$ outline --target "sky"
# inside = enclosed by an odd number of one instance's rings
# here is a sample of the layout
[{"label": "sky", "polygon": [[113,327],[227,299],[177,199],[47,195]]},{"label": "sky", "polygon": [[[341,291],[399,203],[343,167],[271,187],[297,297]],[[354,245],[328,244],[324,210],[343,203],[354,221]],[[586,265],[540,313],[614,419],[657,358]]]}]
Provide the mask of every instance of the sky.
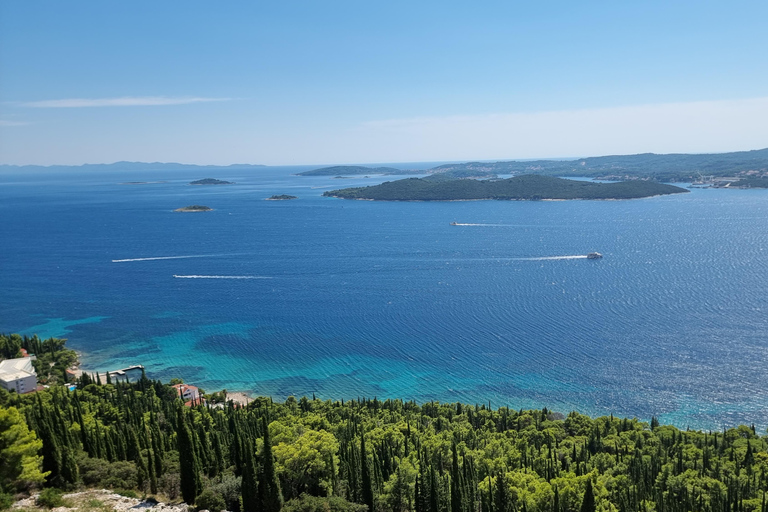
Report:
[{"label": "sky", "polygon": [[0,0],[0,164],[72,165],[130,160],[214,164],[244,163],[278,165],[559,158],[650,152],[720,152],[768,148],[768,2],[761,1],[485,1],[245,1],[209,2]]}]

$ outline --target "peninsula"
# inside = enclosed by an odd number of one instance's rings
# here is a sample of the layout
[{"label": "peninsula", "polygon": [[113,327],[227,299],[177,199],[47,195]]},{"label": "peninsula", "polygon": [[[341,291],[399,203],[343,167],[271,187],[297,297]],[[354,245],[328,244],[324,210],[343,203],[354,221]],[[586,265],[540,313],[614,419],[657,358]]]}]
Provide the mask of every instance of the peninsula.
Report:
[{"label": "peninsula", "polygon": [[328,191],[323,196],[350,199],[385,200],[394,201],[437,201],[494,199],[499,200],[562,200],[585,199],[630,199],[688,192],[686,189],[670,185],[640,180],[610,183],[600,183],[588,181],[581,181],[538,175],[524,175],[505,179],[484,181],[469,179],[438,180],[411,178],[383,183],[379,185]]},{"label": "peninsula", "polygon": [[199,205],[192,205],[184,207],[173,210],[176,212],[198,212],[213,211],[213,209],[207,206]]},{"label": "peninsula", "polygon": [[407,171],[389,167],[376,167],[354,166],[331,166],[303,172],[296,174],[300,176],[332,176],[361,175],[376,174],[393,175],[412,174],[414,171]]},{"label": "peninsula", "polygon": [[274,195],[266,199],[267,200],[273,201],[286,200],[291,200],[296,199],[299,197],[290,195],[284,194],[280,195]]},{"label": "peninsula", "polygon": [[202,179],[190,182],[190,185],[218,185],[235,184],[232,182],[221,180],[210,178]]}]

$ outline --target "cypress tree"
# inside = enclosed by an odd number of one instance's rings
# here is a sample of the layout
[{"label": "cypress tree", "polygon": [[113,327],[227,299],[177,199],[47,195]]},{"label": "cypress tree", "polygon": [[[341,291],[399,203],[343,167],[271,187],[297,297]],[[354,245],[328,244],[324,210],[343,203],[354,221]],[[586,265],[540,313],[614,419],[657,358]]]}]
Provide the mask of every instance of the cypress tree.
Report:
[{"label": "cypress tree", "polygon": [[494,508],[495,508],[495,512],[508,512],[510,509],[511,500],[504,473],[499,473],[496,478],[496,492]]},{"label": "cypress tree", "polygon": [[257,512],[260,506],[259,501],[259,490],[257,482],[257,471],[255,462],[253,446],[249,440],[245,445],[244,462],[242,474],[241,492],[243,512]]},{"label": "cypress tree", "polygon": [[452,462],[450,486],[451,500],[451,512],[464,512],[463,500],[464,502],[461,475],[459,470],[458,457],[456,443],[452,442]]},{"label": "cypress tree", "polygon": [[262,468],[262,472],[260,476],[258,489],[259,493],[260,506],[259,508],[260,512],[279,512],[283,504],[283,498],[281,492],[278,478],[277,478],[268,427],[266,417],[262,417],[262,421],[264,434],[264,440]]},{"label": "cypress tree", "polygon": [[79,470],[73,449],[65,447],[62,451],[61,479],[69,486],[74,486],[78,483],[79,477]]},{"label": "cypress tree", "polygon": [[371,474],[368,463],[364,432],[361,432],[361,478],[363,503],[368,506],[369,512],[374,512],[374,499]]},{"label": "cypress tree", "polygon": [[194,439],[184,416],[183,409],[178,409],[178,430],[177,434],[180,470],[180,485],[182,497],[187,504],[193,504],[201,487],[199,467],[194,447]]},{"label": "cypress tree", "polygon": [[595,499],[591,479],[587,479],[587,485],[581,507],[581,512],[595,512],[596,508]]},{"label": "cypress tree", "polygon": [[440,512],[439,501],[439,494],[437,480],[437,475],[436,477],[434,466],[430,466],[430,494],[429,492],[430,505],[429,512]]}]

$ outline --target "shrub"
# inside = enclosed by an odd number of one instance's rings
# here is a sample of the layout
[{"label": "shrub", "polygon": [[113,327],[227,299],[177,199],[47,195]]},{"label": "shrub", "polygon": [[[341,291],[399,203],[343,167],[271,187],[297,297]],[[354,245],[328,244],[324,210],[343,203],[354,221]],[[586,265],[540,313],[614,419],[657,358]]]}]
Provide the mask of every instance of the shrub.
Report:
[{"label": "shrub", "polygon": [[180,493],[180,476],[176,471],[171,473],[167,473],[161,477],[160,484],[161,491],[171,500],[177,499]]},{"label": "shrub", "polygon": [[211,486],[210,489],[211,489],[222,496],[225,502],[227,511],[240,512],[241,481],[241,477],[236,477],[233,475],[225,475],[221,477],[221,481]]},{"label": "shrub", "polygon": [[63,500],[62,493],[59,489],[51,488],[45,488],[38,496],[36,500],[37,504],[40,506],[48,508],[54,508],[68,505],[67,500]]},{"label": "shrub", "polygon": [[114,489],[114,493],[115,493],[122,496],[130,498],[136,498],[136,499],[140,498],[139,494],[135,491],[130,489]]},{"label": "shrub", "polygon": [[368,506],[349,502],[342,498],[338,497],[316,497],[305,494],[303,494],[298,498],[293,499],[285,503],[282,512],[367,512]]},{"label": "shrub", "polygon": [[3,493],[0,492],[0,510],[5,510],[11,507],[11,506],[14,502],[13,496],[9,494]]},{"label": "shrub", "polygon": [[220,512],[225,509],[226,505],[224,499],[220,494],[209,488],[204,490],[196,499],[196,505],[199,510],[208,510],[211,512]]}]

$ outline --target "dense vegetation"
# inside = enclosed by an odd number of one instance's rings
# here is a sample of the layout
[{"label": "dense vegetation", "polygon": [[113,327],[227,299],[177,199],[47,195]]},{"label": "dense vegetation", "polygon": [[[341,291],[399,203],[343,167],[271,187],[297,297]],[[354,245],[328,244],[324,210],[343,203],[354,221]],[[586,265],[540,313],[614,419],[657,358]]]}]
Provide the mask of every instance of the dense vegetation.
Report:
[{"label": "dense vegetation", "polygon": [[599,183],[587,181],[579,181],[536,175],[525,175],[501,180],[489,180],[483,181],[467,179],[457,180],[439,180],[412,178],[388,182],[374,186],[343,189],[324,192],[325,196],[353,199],[394,200],[467,200],[474,199],[523,200],[558,199],[626,199],[687,192],[687,190],[675,186],[640,180],[611,183]]},{"label": "dense vegetation", "polygon": [[297,199],[297,196],[290,195],[284,194],[280,194],[282,195],[274,195],[268,198],[267,200],[288,200]]},{"label": "dense vegetation", "polygon": [[430,172],[439,172],[451,170],[470,170],[476,172],[483,171],[504,174],[532,173],[545,175],[598,177],[606,175],[649,178],[662,182],[686,182],[698,180],[701,175],[722,176],[731,176],[751,170],[768,171],[768,148],[760,150],[713,154],[644,154],[592,157],[575,160],[551,160],[488,162],[473,162],[442,165],[430,170]]},{"label": "dense vegetation", "polygon": [[747,178],[744,178],[730,184],[730,187],[747,188],[768,188],[768,178],[764,177],[751,177]]},{"label": "dense vegetation", "polygon": [[379,512],[660,511],[766,512],[768,481],[768,438],[745,426],[719,432],[680,431],[675,427],[611,417],[592,418],[573,412],[566,416],[545,410],[514,410],[478,405],[403,402],[399,400],[324,401],[290,397],[282,404],[261,397],[246,407],[184,407],[172,387],[144,378],[133,384],[107,382],[85,375],[74,393],[61,386],[31,395],[0,394],[0,491],[11,492],[42,484],[67,489],[83,486],[134,489],[203,506],[238,511]]},{"label": "dense vegetation", "polygon": [[233,184],[233,182],[222,180],[210,178],[202,179],[190,182],[190,185],[218,185]]},{"label": "dense vegetation", "polygon": [[376,168],[361,166],[331,166],[298,173],[301,176],[327,176],[350,175],[386,174],[387,175],[407,174],[413,171],[405,171],[398,169],[387,167],[374,167]]}]

